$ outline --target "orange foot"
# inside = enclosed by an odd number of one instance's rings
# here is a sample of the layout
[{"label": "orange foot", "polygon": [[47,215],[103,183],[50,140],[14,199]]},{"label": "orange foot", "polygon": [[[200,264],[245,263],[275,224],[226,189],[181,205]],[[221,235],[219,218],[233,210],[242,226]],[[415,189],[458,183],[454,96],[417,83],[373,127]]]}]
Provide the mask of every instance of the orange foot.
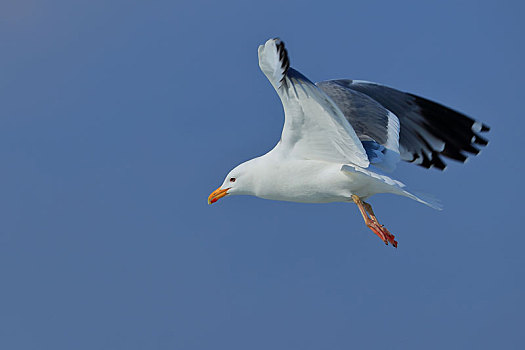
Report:
[{"label": "orange foot", "polygon": [[379,223],[374,213],[370,204],[363,202],[357,195],[352,195],[352,199],[357,205],[364,219],[366,225],[388,246],[388,242],[397,248],[397,241],[395,240],[395,236],[390,233],[384,226]]},{"label": "orange foot", "polygon": [[377,222],[370,219],[371,220],[367,223],[365,219],[365,222],[370,229],[380,238],[381,238],[386,245],[391,244],[396,248],[398,243],[395,239],[395,236],[389,232],[387,228]]}]

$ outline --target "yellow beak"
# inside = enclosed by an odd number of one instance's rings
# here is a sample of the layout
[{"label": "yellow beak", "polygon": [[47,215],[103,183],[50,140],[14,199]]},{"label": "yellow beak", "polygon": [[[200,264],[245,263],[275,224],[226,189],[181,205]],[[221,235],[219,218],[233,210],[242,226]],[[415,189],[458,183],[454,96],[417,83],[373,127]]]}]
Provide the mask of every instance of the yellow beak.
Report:
[{"label": "yellow beak", "polygon": [[222,190],[220,186],[218,189],[212,192],[208,198],[208,204],[210,204],[214,203],[220,199],[228,194],[227,192],[229,189],[230,188],[223,189]]}]

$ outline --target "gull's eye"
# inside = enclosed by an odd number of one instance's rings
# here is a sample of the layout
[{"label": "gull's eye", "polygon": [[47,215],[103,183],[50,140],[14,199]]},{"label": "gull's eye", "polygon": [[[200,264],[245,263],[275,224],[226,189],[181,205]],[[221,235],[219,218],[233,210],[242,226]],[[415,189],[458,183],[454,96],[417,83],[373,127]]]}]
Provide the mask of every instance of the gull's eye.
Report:
[{"label": "gull's eye", "polygon": [[236,178],[232,177],[232,179],[231,177],[229,181],[231,182],[235,182],[236,180]]}]

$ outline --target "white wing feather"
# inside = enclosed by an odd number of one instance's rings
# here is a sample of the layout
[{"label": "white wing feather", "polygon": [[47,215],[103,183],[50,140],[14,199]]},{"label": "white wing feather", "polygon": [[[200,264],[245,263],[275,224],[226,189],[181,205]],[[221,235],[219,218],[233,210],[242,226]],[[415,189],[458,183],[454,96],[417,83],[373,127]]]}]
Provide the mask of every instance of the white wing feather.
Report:
[{"label": "white wing feather", "polygon": [[321,90],[300,73],[288,67],[288,60],[284,46],[278,39],[270,39],[265,44],[260,46],[258,51],[260,68],[275,88],[283,104],[285,115],[285,121],[281,138],[281,147],[286,147],[289,157],[304,159],[313,159],[348,164],[354,164],[364,168],[368,167],[369,163],[366,153],[355,132],[335,103]]}]

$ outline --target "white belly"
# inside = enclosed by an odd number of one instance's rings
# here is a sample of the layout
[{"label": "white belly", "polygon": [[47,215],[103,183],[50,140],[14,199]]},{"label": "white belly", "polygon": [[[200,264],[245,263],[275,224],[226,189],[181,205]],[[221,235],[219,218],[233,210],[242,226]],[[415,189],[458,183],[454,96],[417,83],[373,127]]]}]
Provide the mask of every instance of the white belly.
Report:
[{"label": "white belly", "polygon": [[274,200],[298,202],[311,203],[344,202],[351,201],[350,196],[354,193],[352,190],[357,184],[353,181],[353,177],[342,172],[340,164],[308,160],[300,160],[296,161],[277,162],[265,172],[263,182],[262,180],[255,190],[255,195],[262,198]]}]

